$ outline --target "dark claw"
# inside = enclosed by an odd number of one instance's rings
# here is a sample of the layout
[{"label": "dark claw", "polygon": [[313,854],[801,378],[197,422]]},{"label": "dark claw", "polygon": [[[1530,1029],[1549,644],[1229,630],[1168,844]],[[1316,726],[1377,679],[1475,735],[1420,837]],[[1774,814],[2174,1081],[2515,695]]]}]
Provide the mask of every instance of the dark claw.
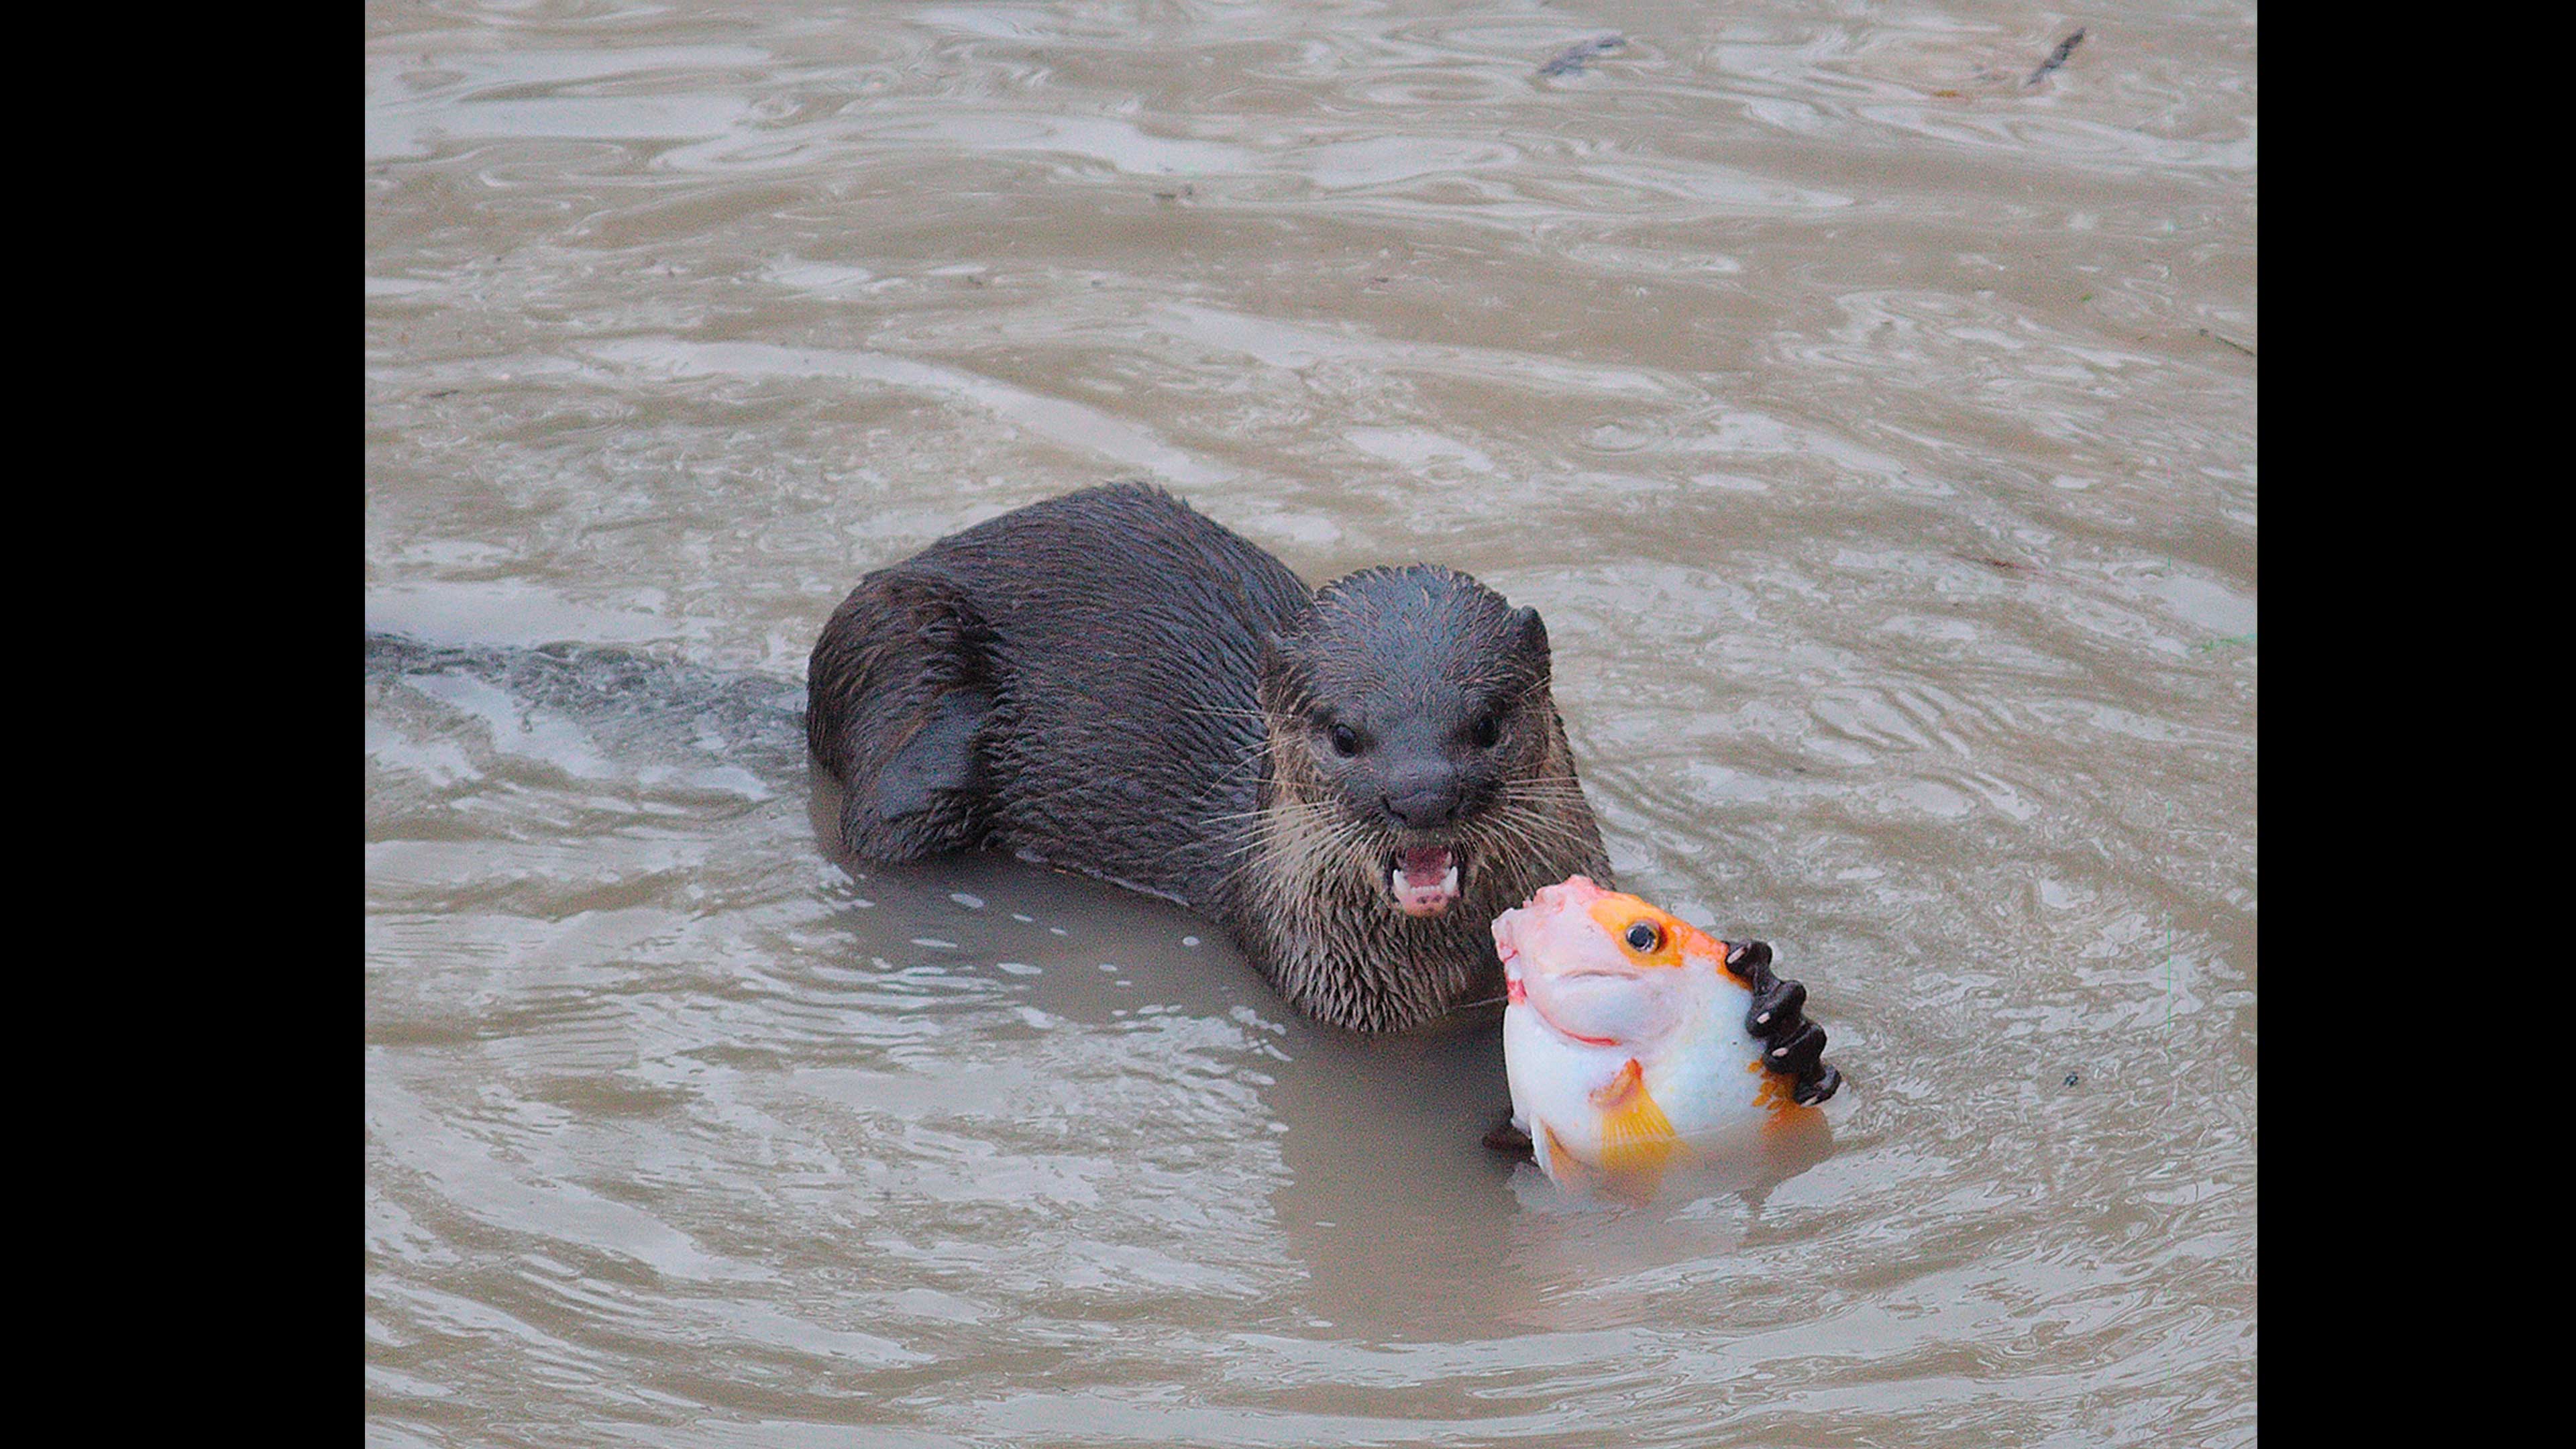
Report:
[{"label": "dark claw", "polygon": [[1772,951],[1766,942],[1751,941],[1730,950],[1726,968],[1750,986],[1754,996],[1745,1021],[1747,1032],[1766,1045],[1764,1066],[1793,1079],[1793,1098],[1804,1106],[1830,1099],[1840,1085],[1840,1073],[1820,1059],[1826,1043],[1826,1033],[1803,1017],[1808,994],[1800,981],[1778,977],[1772,968]]},{"label": "dark claw", "polygon": [[1514,1126],[1507,1110],[1502,1121],[1483,1136],[1483,1146],[1522,1161],[1535,1161],[1532,1141],[1527,1133]]},{"label": "dark claw", "polygon": [[1773,953],[1767,942],[1751,941],[1733,947],[1728,954],[1725,963],[1728,970],[1746,982],[1758,993],[1768,989],[1776,979],[1771,968]]},{"label": "dark claw", "polygon": [[1821,1070],[1821,1055],[1827,1040],[1825,1031],[1811,1023],[1803,1023],[1799,1030],[1784,1040],[1776,1041],[1765,1053],[1764,1061],[1768,1070],[1793,1076],[1803,1083]]},{"label": "dark claw", "polygon": [[1800,1020],[1807,993],[1802,983],[1796,980],[1775,978],[1772,988],[1757,993],[1746,1020],[1746,1030],[1758,1039],[1768,1039],[1783,1031],[1793,1029]]}]

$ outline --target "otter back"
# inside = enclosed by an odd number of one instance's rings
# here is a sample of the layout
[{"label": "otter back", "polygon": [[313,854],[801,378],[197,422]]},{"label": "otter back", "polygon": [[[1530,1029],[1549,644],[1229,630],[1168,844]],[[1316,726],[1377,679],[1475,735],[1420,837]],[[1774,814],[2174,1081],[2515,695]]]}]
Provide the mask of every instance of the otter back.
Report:
[{"label": "otter back", "polygon": [[1309,588],[1272,556],[1154,488],[1113,484],[1034,504],[944,539],[909,560],[869,575],[833,615],[811,655],[808,736],[818,760],[844,785],[843,844],[861,857],[899,861],[988,842],[1154,892],[1213,914],[1225,861],[1214,822],[1253,811],[1263,735],[1255,699],[1264,639],[1309,606]]}]

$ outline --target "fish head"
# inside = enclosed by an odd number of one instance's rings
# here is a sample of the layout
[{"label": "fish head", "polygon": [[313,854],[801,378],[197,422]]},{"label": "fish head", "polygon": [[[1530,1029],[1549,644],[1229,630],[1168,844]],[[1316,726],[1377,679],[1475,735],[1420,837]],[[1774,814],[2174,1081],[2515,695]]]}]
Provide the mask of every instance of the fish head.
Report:
[{"label": "fish head", "polygon": [[1648,1057],[1671,1041],[1693,1034],[1721,988],[1743,989],[1724,968],[1728,945],[1635,896],[1606,890],[1578,875],[1561,884],[1541,888],[1525,905],[1498,916],[1492,928],[1514,1007],[1527,1006],[1546,1030],[1578,1046],[1612,1048]]}]

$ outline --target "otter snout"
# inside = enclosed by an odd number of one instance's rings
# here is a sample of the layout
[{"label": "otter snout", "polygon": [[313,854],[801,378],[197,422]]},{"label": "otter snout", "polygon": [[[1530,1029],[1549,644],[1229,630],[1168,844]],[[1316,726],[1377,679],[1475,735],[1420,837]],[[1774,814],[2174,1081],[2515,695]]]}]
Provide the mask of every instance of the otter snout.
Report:
[{"label": "otter snout", "polygon": [[1382,796],[1382,805],[1390,820],[1400,828],[1416,830],[1434,830],[1451,826],[1458,817],[1462,796],[1453,783],[1447,786],[1427,788],[1400,795]]},{"label": "otter snout", "polygon": [[1399,909],[1409,916],[1424,917],[1441,915],[1460,895],[1462,858],[1451,843],[1421,843],[1421,834],[1444,832],[1457,821],[1465,801],[1461,774],[1443,760],[1415,758],[1388,769],[1381,778],[1380,805],[1385,817],[1413,840],[1396,851],[1389,875],[1390,890]]},{"label": "otter snout", "polygon": [[1464,793],[1459,772],[1444,762],[1426,762],[1402,767],[1388,773],[1380,797],[1380,805],[1390,821],[1400,829],[1421,830],[1443,829],[1455,823],[1463,805]]}]

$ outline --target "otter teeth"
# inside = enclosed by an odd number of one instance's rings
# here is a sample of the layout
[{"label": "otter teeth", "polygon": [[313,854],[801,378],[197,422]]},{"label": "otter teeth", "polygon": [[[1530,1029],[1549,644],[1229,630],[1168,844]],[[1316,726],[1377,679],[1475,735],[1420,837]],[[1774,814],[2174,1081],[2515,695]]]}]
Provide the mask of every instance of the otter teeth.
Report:
[{"label": "otter teeth", "polygon": [[1443,847],[1422,847],[1398,851],[1390,872],[1390,890],[1399,909],[1409,916],[1428,917],[1440,915],[1458,897],[1460,874],[1455,853]]}]

